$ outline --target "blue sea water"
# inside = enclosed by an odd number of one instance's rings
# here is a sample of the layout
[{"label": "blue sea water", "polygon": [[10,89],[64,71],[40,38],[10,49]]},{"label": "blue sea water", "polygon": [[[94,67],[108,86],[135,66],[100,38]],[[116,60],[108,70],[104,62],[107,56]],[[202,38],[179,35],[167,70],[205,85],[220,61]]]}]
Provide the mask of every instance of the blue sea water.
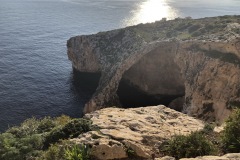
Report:
[{"label": "blue sea water", "polygon": [[[167,18],[183,17],[190,16],[195,18],[224,15],[240,14],[240,0],[200,0],[202,1],[194,0],[0,0],[0,132],[11,126],[19,124],[24,120],[33,116],[37,117],[50,116],[57,116],[64,114],[74,117],[80,117],[84,103],[91,97],[91,86],[84,86],[80,89],[76,89],[73,76],[71,62],[67,59],[66,42],[70,37],[83,34],[91,34],[101,31],[114,29],[140,23],[146,23],[154,15],[154,20],[159,20],[165,15],[160,15],[163,10],[161,5],[158,10],[158,5],[163,4],[165,8],[175,13]],[[151,5],[155,6],[156,11],[148,11],[143,7]],[[145,20],[140,18],[145,16]]]}]

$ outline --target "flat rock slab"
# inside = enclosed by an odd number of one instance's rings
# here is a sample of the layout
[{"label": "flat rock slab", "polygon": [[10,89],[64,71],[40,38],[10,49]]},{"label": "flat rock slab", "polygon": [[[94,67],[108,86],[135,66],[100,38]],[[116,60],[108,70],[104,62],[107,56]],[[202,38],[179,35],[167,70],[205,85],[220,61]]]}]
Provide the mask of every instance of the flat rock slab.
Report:
[{"label": "flat rock slab", "polygon": [[[179,160],[240,160],[240,153],[231,153],[221,156],[205,156],[193,158],[183,158]],[[167,156],[165,157],[154,159],[157,160],[176,160],[176,159],[172,157]]]},{"label": "flat rock slab", "polygon": [[[79,137],[72,140],[78,143],[90,144],[95,151],[91,153],[98,159],[115,159],[126,158],[133,153],[137,156],[143,158],[150,158],[153,154],[157,155],[158,149],[159,144],[163,141],[172,137],[177,134],[181,134],[185,135],[190,133],[194,131],[202,129],[204,126],[203,122],[171,109],[161,105],[157,106],[145,107],[124,109],[120,108],[108,108],[102,109],[86,115],[85,116],[93,121],[93,125],[100,127],[99,131],[92,131],[84,134]],[[102,148],[108,149],[104,151]],[[115,153],[114,155],[111,153]]]}]

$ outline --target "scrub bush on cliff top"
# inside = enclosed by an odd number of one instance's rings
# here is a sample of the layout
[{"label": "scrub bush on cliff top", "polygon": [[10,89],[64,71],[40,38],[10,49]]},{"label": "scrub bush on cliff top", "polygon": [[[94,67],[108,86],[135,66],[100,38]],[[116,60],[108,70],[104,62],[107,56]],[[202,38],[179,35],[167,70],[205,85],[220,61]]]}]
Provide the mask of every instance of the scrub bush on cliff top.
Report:
[{"label": "scrub bush on cliff top", "polygon": [[43,139],[43,138],[41,135],[37,134],[35,134],[19,138],[10,133],[4,133],[0,135],[0,159],[3,160],[20,160],[28,159],[32,157],[34,157],[40,154],[43,144],[42,145]]},{"label": "scrub bush on cliff top", "polygon": [[89,131],[92,129],[91,125],[91,121],[84,119],[73,119],[65,125],[64,126],[60,126],[55,128],[50,132],[47,134],[45,139],[44,146],[47,147],[51,144],[54,143],[58,142],[61,139],[66,139],[71,137],[72,138],[76,137],[81,134]]},{"label": "scrub bush on cliff top", "polygon": [[177,135],[175,136],[171,139],[163,143],[160,147],[160,152],[164,154],[164,155],[168,155],[176,158],[177,159],[184,158],[188,158],[206,155],[209,155],[215,151],[215,149],[211,142],[206,139],[204,135],[200,132],[192,132],[191,134],[186,136],[184,135]]},{"label": "scrub bush on cliff top", "polygon": [[72,146],[67,148],[65,151],[65,152],[64,156],[66,160],[88,160],[90,159],[89,154],[90,154],[90,150],[87,145],[76,145],[76,144]]},{"label": "scrub bush on cliff top", "polygon": [[64,156],[65,152],[65,151],[69,146],[73,145],[73,142],[72,142],[68,140],[61,140],[59,143],[51,144],[49,148],[43,152],[42,153],[37,159],[38,160],[65,160]]},{"label": "scrub bush on cliff top", "polygon": [[41,156],[36,159],[37,160],[89,160],[90,158],[90,149],[88,146],[79,144],[75,144],[75,143],[69,140],[61,140],[60,142],[53,144],[51,144],[51,145],[46,151],[42,152]]},{"label": "scrub bush on cliff top", "polygon": [[239,109],[235,109],[232,114],[227,120],[226,123],[226,125],[223,132],[222,137],[223,148],[225,152],[240,152],[240,109],[238,108]]},{"label": "scrub bush on cliff top", "polygon": [[[43,154],[43,149],[48,149],[48,147],[61,139],[66,139],[70,137],[74,137],[78,135],[91,129],[91,122],[87,120],[83,119],[72,119],[66,116],[62,116],[57,118],[52,118],[48,117],[41,119],[32,118],[25,121],[19,126],[17,126],[10,128],[4,133],[0,134],[0,160],[16,160],[35,159]],[[57,148],[52,148],[51,153],[55,149]]]}]

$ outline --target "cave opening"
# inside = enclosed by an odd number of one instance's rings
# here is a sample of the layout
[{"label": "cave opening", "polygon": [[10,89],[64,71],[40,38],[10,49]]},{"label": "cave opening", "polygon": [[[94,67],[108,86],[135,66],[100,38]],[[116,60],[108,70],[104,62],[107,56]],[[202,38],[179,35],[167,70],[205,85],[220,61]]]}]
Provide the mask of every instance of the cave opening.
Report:
[{"label": "cave opening", "polygon": [[175,53],[169,48],[165,46],[165,49],[157,48],[144,56],[124,73],[118,87],[117,93],[119,98],[120,102],[124,108],[135,107],[141,107],[161,104],[169,107],[178,111],[182,111],[183,107],[185,91],[184,80],[181,73],[179,66],[175,63],[174,59]]},{"label": "cave opening", "polygon": [[71,89],[75,95],[76,94],[79,97],[81,97],[81,103],[85,104],[92,96],[96,90],[98,86],[100,80],[101,74],[100,72],[88,73],[90,72],[81,72],[74,68],[73,69],[73,73]]},{"label": "cave opening", "polygon": [[[130,84],[129,83],[129,82],[125,80],[121,80],[119,84],[119,87],[117,93],[121,104],[123,108],[130,108],[141,107],[150,106],[159,105],[159,104],[167,106],[178,111],[182,111],[182,109],[183,101],[180,99],[183,98],[184,98],[184,94],[172,95],[163,95],[165,94],[152,95],[148,94],[137,88],[137,87]],[[180,106],[175,106],[177,105],[170,103],[173,102],[175,100],[179,101],[175,103]]]}]

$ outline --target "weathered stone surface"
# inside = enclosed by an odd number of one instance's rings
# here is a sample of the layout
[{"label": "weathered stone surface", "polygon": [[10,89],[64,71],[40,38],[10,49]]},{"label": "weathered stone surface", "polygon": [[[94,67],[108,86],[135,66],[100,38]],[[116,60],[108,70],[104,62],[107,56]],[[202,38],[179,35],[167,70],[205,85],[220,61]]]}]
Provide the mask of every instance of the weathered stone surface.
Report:
[{"label": "weathered stone surface", "polygon": [[218,126],[214,127],[214,132],[219,133],[223,131],[225,126],[226,126],[226,123],[224,123],[220,126]]},{"label": "weathered stone surface", "polygon": [[186,135],[194,131],[202,129],[204,125],[201,121],[193,118],[181,113],[161,105],[157,106],[136,108],[123,109],[117,108],[107,108],[96,111],[85,115],[85,116],[93,121],[93,124],[99,127],[99,132],[93,131],[84,134],[79,137],[71,140],[79,143],[83,143],[92,145],[93,150],[92,154],[99,159],[103,159],[126,158],[127,156],[128,149],[133,150],[136,155],[141,158],[151,158],[153,154],[157,157],[158,156],[158,149],[157,149],[161,142],[177,134],[182,134]]},{"label": "weathered stone surface", "polygon": [[177,160],[175,158],[168,156],[166,156],[161,158],[157,158],[154,160]]},{"label": "weathered stone surface", "polygon": [[86,113],[102,108],[117,105],[119,105],[117,93],[119,82],[123,79],[127,79],[131,84],[144,92],[154,96],[163,95],[175,95],[184,96],[184,104],[183,110],[188,114],[211,121],[215,120],[222,122],[231,112],[230,108],[240,104],[240,36],[238,31],[240,27],[239,15],[230,17],[223,17],[207,18],[195,20],[189,19],[178,19],[171,21],[161,21],[150,24],[144,24],[106,32],[102,32],[94,35],[82,36],[74,37],[68,40],[68,57],[72,61],[73,67],[82,72],[101,72],[101,76],[99,85],[91,99],[85,106],[84,111]]},{"label": "weathered stone surface", "polygon": [[[221,156],[207,156],[192,158],[182,158],[179,160],[240,160],[240,153],[231,153]],[[175,158],[167,156],[166,157],[158,158],[154,159],[157,160],[175,160]]]},{"label": "weathered stone surface", "polygon": [[154,160],[175,160],[175,158],[168,156],[166,156],[161,158],[157,158]]},{"label": "weathered stone surface", "polygon": [[[230,113],[229,107],[230,108],[235,105],[239,102],[240,78],[240,69],[238,65],[219,59],[229,54],[230,58],[234,52],[235,57],[234,59],[238,60],[237,56],[239,52],[232,46],[237,42],[232,42],[228,43],[220,42],[216,43],[214,42],[210,42],[205,44],[201,42],[193,42],[192,45],[186,44],[180,48],[177,57],[176,61],[182,70],[185,81],[185,111],[189,114],[201,118],[212,121],[218,121],[222,122]],[[191,48],[190,50],[186,50],[185,48]]]},{"label": "weathered stone surface", "polygon": [[183,97],[179,97],[175,99],[168,105],[169,108],[179,111],[183,110],[182,109],[182,105],[183,107],[185,98]]},{"label": "weathered stone surface", "polygon": [[77,142],[75,143],[87,144],[91,146],[91,155],[101,160],[116,159],[126,158],[128,157],[126,151],[125,146],[121,143],[113,139],[112,139],[108,136],[106,136],[101,133],[99,133],[95,131],[92,131],[85,134],[81,135],[81,137],[74,139],[71,140]]},{"label": "weathered stone surface", "polygon": [[229,153],[231,154],[227,154],[223,156],[207,156],[192,158],[183,158],[179,160],[240,160],[240,153]]}]

